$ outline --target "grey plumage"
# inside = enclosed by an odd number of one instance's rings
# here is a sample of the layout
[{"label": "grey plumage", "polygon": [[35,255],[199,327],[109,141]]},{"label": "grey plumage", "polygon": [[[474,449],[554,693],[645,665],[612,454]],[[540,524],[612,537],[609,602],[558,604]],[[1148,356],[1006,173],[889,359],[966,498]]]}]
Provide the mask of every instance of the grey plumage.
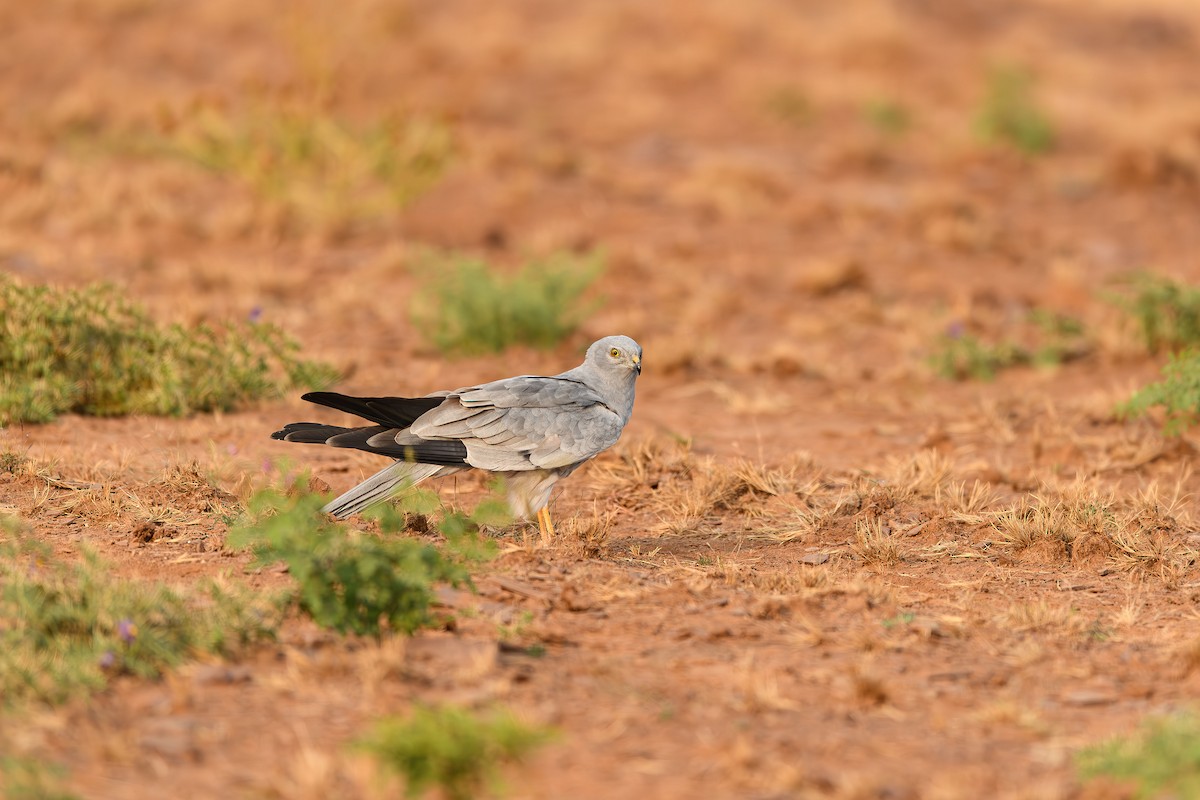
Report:
[{"label": "grey plumage", "polygon": [[525,520],[535,514],[552,530],[545,508],[555,483],[616,442],[632,413],[636,379],[641,370],[641,347],[627,336],[609,336],[590,345],[582,365],[555,376],[520,376],[417,398],[384,397],[356,398],[329,392],[306,393],[303,399],[361,416],[374,425],[352,428],[304,422],[290,424],[271,435],[275,439],[353,448],[392,457],[397,461],[329,503],[324,510],[342,519],[388,498],[410,484],[476,467],[505,477],[510,505],[515,515]]}]

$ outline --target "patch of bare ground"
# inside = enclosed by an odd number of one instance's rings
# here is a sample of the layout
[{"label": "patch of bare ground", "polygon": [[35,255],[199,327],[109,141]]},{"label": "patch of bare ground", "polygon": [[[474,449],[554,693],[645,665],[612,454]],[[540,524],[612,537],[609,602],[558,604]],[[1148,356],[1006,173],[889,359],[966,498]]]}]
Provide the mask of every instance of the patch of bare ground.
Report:
[{"label": "patch of bare ground", "polygon": [[[599,334],[629,333],[646,348],[634,419],[620,444],[559,485],[552,504],[560,535],[545,542],[529,526],[494,532],[501,555],[477,571],[477,592],[441,591],[442,629],[380,641],[335,636],[296,616],[243,661],[196,660],[155,682],[123,678],[92,699],[3,721],[0,737],[13,753],[65,766],[65,786],[86,798],[161,796],[287,798],[396,796],[368,757],[347,747],[375,719],[430,702],[512,709],[525,720],[557,727],[560,738],[505,774],[511,797],[1107,798],[1076,776],[1076,751],[1194,699],[1200,687],[1195,437],[1164,438],[1154,420],[1121,420],[1113,408],[1159,370],[1111,295],[1136,268],[1200,282],[1198,8],[1190,2],[830,3],[440,2],[163,3],[150,0],[55,0],[0,6],[0,268],[28,282],[112,280],[163,320],[190,323],[252,316],[277,323],[346,375],[339,389],[369,395],[422,393],[520,373],[554,373],[577,361],[579,347]],[[234,413],[174,419],[73,417],[0,431],[0,513],[18,515],[62,557],[95,549],[124,580],[192,584],[216,576],[270,592],[291,579],[225,547],[225,535],[253,490],[306,470],[338,492],[380,467],[377,458],[326,448],[284,450],[266,437],[280,422],[322,413],[291,397]],[[429,250],[462,250],[507,270],[535,253],[603,251],[599,308],[559,347],[448,361],[426,341],[408,313]],[[1026,67],[1056,144],[1040,156],[979,139],[975,126],[994,65]],[[947,339],[1037,350],[1047,336],[1037,321],[1070,317],[1084,330],[1040,362],[1030,357],[986,381],[939,378],[935,359]],[[485,480],[464,474],[439,485],[446,504],[467,507],[485,495]],[[381,152],[440,159],[438,175],[401,173]],[[334,143],[337,159],[305,158],[314,142]],[[404,535],[437,539],[417,520]]]}]

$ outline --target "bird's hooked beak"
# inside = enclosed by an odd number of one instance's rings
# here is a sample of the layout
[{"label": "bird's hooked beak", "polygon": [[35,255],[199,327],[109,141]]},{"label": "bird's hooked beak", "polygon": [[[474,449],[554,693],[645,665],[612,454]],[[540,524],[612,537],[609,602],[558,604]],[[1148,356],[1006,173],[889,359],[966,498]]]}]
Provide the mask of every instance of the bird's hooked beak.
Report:
[{"label": "bird's hooked beak", "polygon": [[635,371],[640,375],[642,371],[641,358],[641,354],[632,354],[631,358]]}]

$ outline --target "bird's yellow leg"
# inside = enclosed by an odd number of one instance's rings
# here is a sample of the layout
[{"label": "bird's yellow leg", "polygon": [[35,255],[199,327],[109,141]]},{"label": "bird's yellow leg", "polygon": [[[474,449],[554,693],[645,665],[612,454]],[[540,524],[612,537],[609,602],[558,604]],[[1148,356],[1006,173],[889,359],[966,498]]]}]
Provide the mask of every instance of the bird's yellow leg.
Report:
[{"label": "bird's yellow leg", "polygon": [[548,541],[554,536],[555,532],[548,507],[543,507],[537,513],[539,529],[543,541]]}]

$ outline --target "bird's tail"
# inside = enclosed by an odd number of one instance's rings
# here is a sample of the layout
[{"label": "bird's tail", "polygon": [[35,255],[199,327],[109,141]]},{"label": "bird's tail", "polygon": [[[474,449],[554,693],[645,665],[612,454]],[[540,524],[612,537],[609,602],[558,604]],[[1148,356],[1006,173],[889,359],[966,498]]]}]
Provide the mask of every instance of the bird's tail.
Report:
[{"label": "bird's tail", "polygon": [[442,466],[399,461],[380,471],[324,506],[323,510],[340,519],[348,517],[382,501],[386,500],[406,488],[414,485],[442,470]]}]

